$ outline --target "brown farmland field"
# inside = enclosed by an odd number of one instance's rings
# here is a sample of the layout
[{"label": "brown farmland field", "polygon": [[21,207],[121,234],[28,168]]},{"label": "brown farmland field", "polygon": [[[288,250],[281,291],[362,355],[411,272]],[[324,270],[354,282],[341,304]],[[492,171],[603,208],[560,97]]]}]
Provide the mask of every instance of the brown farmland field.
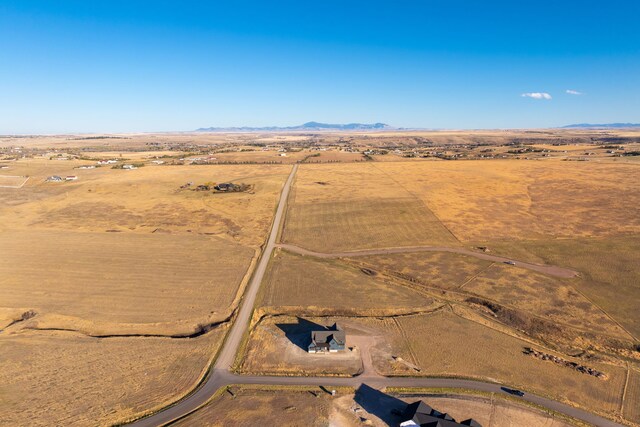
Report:
[{"label": "brown farmland field", "polygon": [[189,391],[204,373],[221,340],[225,328],[219,328],[196,339],[181,339],[138,337],[120,338],[92,338],[70,332],[40,331],[24,331],[18,334],[3,335],[0,340],[0,358],[3,362],[0,378],[0,411],[3,415],[0,425],[13,426],[23,425],[36,426],[65,425],[111,425],[135,418],[174,401]]},{"label": "brown farmland field", "polygon": [[390,247],[428,245],[457,245],[456,240],[422,201],[398,184],[389,176],[370,163],[355,163],[344,165],[302,165],[298,172],[290,202],[282,239],[286,243],[295,244],[305,248],[328,253],[349,250]]},{"label": "brown farmland field", "polygon": [[[108,425],[129,419],[170,403],[193,388],[215,354],[227,328],[216,324],[229,316],[237,302],[239,287],[267,234],[277,199],[291,166],[148,166],[128,171],[109,168],[75,169],[95,161],[28,159],[11,162],[11,174],[31,176],[26,185],[20,189],[0,188],[0,358],[4,361],[0,384],[0,413],[6,414],[0,425]],[[178,188],[188,182],[196,184],[230,181],[250,184],[250,192],[218,194]],[[51,175],[78,175],[78,181],[57,183],[44,181]],[[196,334],[210,330],[197,338],[169,338]]]},{"label": "brown farmland field", "polygon": [[640,370],[631,368],[629,372],[629,381],[627,389],[624,407],[624,417],[630,421],[640,425]]},{"label": "brown farmland field", "polygon": [[430,286],[446,289],[454,289],[459,288],[491,265],[491,261],[483,260],[469,256],[459,254],[443,252],[418,252],[414,253],[403,253],[353,257],[352,261],[365,263],[375,269],[380,269],[414,278]]},{"label": "brown farmland field", "polygon": [[532,344],[483,325],[464,319],[448,311],[441,311],[430,315],[424,315],[400,317],[398,321],[402,329],[411,336],[408,343],[412,354],[421,370],[420,374],[444,376],[450,375],[492,380],[562,400],[578,404],[591,410],[598,408],[601,412],[615,416],[619,411],[626,373],[624,367],[613,365],[588,362],[582,362],[604,372],[607,376],[606,380],[587,375],[568,368],[527,356],[522,353],[524,347]]},{"label": "brown farmland field", "polygon": [[[49,231],[0,232],[0,300],[4,307],[36,311],[37,315],[33,319],[40,327],[77,328],[87,333],[96,334],[145,333],[172,334],[192,332],[197,324],[223,320],[229,315],[240,284],[254,255],[253,250],[215,236],[121,233],[98,233]],[[218,265],[213,261],[224,253],[227,261]]]},{"label": "brown farmland field", "polygon": [[175,423],[176,426],[228,427],[236,427],[253,425],[274,426],[310,426],[321,427],[330,425],[329,420],[332,412],[333,398],[315,386],[308,389],[283,388],[263,389],[240,386],[231,386],[230,390],[233,394],[226,392],[220,393],[198,411]]},{"label": "brown farmland field", "polygon": [[336,314],[354,313],[375,315],[390,312],[424,310],[432,308],[433,301],[407,288],[396,285],[380,278],[367,275],[358,268],[342,264],[336,260],[316,259],[279,250],[271,261],[268,271],[261,288],[261,306],[296,307]]},{"label": "brown farmland field", "polygon": [[[168,166],[148,166],[133,170],[114,170],[107,166],[88,170],[80,170],[72,168],[90,162],[30,159],[13,163],[20,174],[31,175],[29,182],[21,189],[0,189],[0,230],[37,229],[55,229],[100,232],[111,230],[142,233],[204,233],[224,237],[246,245],[256,247],[263,243],[273,214],[273,210],[283,184],[290,170],[290,166],[270,165]],[[179,189],[187,182],[198,184],[228,181],[252,185],[252,191],[224,194]],[[78,175],[78,181],[60,183],[44,182],[48,175]]]},{"label": "brown farmland field", "polygon": [[553,237],[601,236],[640,232],[640,169],[636,164],[550,161],[539,162],[529,161],[486,160],[486,161],[383,163],[375,165],[422,200],[461,241],[488,241],[506,239],[537,239]]},{"label": "brown farmland field", "polygon": [[563,324],[597,333],[626,339],[630,339],[628,334],[606,314],[573,288],[571,279],[558,279],[528,270],[501,264],[496,264],[485,270],[463,287],[464,291],[479,295],[502,304],[539,316],[558,324]]},{"label": "brown farmland field", "polygon": [[604,238],[552,240],[548,241],[523,241],[516,244],[512,242],[494,242],[489,244],[497,253],[516,253],[520,256],[544,262],[573,268],[581,272],[581,277],[572,279],[569,283],[612,317],[636,338],[640,340],[640,317],[637,310],[640,305],[640,271],[637,267],[640,263],[640,236],[612,236]]}]

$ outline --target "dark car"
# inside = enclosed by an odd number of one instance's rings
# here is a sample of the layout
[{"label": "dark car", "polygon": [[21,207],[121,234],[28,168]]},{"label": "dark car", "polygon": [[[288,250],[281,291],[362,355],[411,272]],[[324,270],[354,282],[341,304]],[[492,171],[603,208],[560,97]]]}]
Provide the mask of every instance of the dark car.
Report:
[{"label": "dark car", "polygon": [[506,387],[501,387],[501,391],[502,390],[507,393],[518,396],[524,396],[524,392],[523,392],[519,390]]},{"label": "dark car", "polygon": [[503,263],[510,265],[515,265],[517,264],[513,261],[506,261]]}]

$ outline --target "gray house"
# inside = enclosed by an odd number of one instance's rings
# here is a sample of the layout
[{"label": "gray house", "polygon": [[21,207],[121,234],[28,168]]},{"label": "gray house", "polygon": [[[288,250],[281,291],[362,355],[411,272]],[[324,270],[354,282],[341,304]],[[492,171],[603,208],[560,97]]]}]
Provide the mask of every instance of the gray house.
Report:
[{"label": "gray house", "polygon": [[308,353],[322,353],[344,351],[345,349],[346,335],[344,330],[336,323],[333,326],[324,328],[323,330],[311,331],[311,342],[308,347]]},{"label": "gray house", "polygon": [[403,422],[399,425],[402,427],[418,426],[423,427],[459,427],[463,426],[478,427],[482,427],[478,422],[470,418],[461,422],[458,422],[446,413],[442,413],[434,409],[422,401],[417,401],[408,405],[402,415]]}]

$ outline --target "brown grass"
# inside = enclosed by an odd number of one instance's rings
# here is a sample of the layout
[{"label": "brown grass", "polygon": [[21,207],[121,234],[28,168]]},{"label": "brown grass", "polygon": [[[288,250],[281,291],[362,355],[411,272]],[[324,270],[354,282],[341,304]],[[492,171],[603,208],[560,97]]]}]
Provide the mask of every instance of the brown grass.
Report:
[{"label": "brown grass", "polygon": [[632,164],[548,161],[540,162],[525,162],[498,160],[485,161],[384,163],[377,166],[419,197],[460,240],[484,240],[590,236],[603,236],[621,233],[640,232],[640,168]]},{"label": "brown grass", "polygon": [[231,386],[230,390],[233,394],[226,392],[220,394],[196,412],[174,424],[178,426],[189,426],[216,427],[260,425],[267,426],[271,425],[286,426],[328,426],[332,405],[332,397],[318,388],[314,387],[307,389],[267,389],[251,388],[244,386]]},{"label": "brown grass", "polygon": [[[106,167],[81,171],[73,167],[93,162],[30,159],[11,162],[11,174],[32,176],[22,190],[0,189],[0,329],[0,359],[4,360],[0,383],[0,410],[7,425],[109,425],[163,406],[189,391],[197,382],[221,341],[226,328],[222,325],[195,339],[134,336],[96,339],[85,335],[189,335],[227,317],[232,311],[239,286],[258,248],[264,241],[284,179],[291,169],[287,166],[150,166],[131,171],[116,170]],[[179,186],[189,181],[196,183],[234,181],[253,185],[251,193],[215,194],[178,190]],[[48,175],[79,175],[79,181],[56,184],[43,182]],[[6,327],[32,310],[35,316]]]},{"label": "brown grass", "polygon": [[424,375],[455,376],[464,376],[496,381],[539,393],[576,404],[614,416],[620,408],[620,399],[625,379],[624,369],[618,366],[593,363],[594,367],[606,373],[608,378],[604,380],[580,373],[571,369],[523,355],[522,348],[531,344],[482,325],[466,320],[447,311],[442,311],[432,315],[426,315],[402,317],[398,319],[403,330],[410,334],[409,344]]},{"label": "brown grass", "polygon": [[571,280],[556,279],[542,274],[511,266],[496,264],[481,273],[464,287],[464,291],[476,294],[529,313],[540,316],[547,320],[584,329],[590,332],[628,339],[628,334],[596,306],[574,289]]},{"label": "brown grass", "polygon": [[376,311],[382,313],[386,310],[401,309],[417,310],[429,308],[433,301],[411,290],[382,279],[365,274],[358,268],[342,264],[335,260],[324,260],[293,254],[279,250],[272,260],[262,285],[260,306],[293,306],[301,308],[328,309],[335,313],[345,313],[349,312],[374,315]]},{"label": "brown grass", "polygon": [[367,256],[352,258],[353,262],[363,262],[375,269],[380,269],[393,273],[399,273],[410,278],[414,278],[431,286],[446,289],[457,289],[492,264],[490,261],[483,260],[469,256],[444,252],[420,252],[418,253],[407,253]]},{"label": "brown grass", "polygon": [[624,417],[628,420],[635,423],[640,424],[640,371],[632,368],[630,371],[629,381],[627,389],[624,407]]},{"label": "brown grass", "polygon": [[[29,159],[15,162],[14,167],[32,178],[22,189],[0,189],[0,230],[10,230],[39,228],[65,230],[100,231],[113,230],[142,233],[159,232],[215,234],[256,248],[262,243],[269,227],[275,205],[284,181],[290,170],[290,166],[267,165],[231,166],[185,166],[145,167],[130,171],[112,169],[108,166],[89,170],[78,170],[72,168],[88,162]],[[252,192],[220,194],[179,190],[180,185],[188,183],[227,182],[243,182],[254,186]],[[45,183],[46,176],[53,175],[78,175],[78,181],[61,183]]]},{"label": "brown grass", "polygon": [[[134,333],[183,333],[192,331],[197,324],[223,319],[228,316],[239,286],[254,254],[252,250],[216,237],[183,235],[116,233],[92,233],[49,231],[0,232],[0,299],[4,307],[34,309],[38,314],[33,320],[41,327],[77,327],[88,333],[101,334]],[[225,259],[217,264],[215,259]]]},{"label": "brown grass", "polygon": [[490,243],[497,253],[518,253],[522,256],[548,263],[573,268],[581,272],[581,277],[570,280],[571,285],[604,310],[638,339],[640,338],[640,317],[636,311],[640,303],[640,270],[635,266],[640,265],[640,236],[613,236],[608,238],[573,239],[545,241],[501,242]]},{"label": "brown grass", "polygon": [[128,420],[168,404],[188,392],[204,372],[222,337],[223,330],[218,330],[196,339],[144,338],[120,338],[98,339],[67,332],[26,332],[0,337],[0,355],[3,365],[0,375],[0,412],[4,415],[0,424],[37,426],[66,425],[88,426],[97,425],[108,425]]},{"label": "brown grass", "polygon": [[386,247],[426,245],[457,245],[456,240],[422,201],[407,191],[370,163],[343,165],[326,165],[300,166],[291,198],[283,235],[283,242],[295,244],[310,249],[325,252]]}]

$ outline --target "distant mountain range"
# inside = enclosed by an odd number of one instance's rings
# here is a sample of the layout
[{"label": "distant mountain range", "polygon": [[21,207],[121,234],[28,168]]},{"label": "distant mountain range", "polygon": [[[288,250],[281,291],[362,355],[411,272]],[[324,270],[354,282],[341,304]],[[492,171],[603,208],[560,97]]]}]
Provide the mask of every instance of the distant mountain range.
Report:
[{"label": "distant mountain range", "polygon": [[200,132],[246,132],[269,131],[310,131],[333,130],[341,131],[348,130],[382,130],[395,129],[387,124],[382,123],[364,124],[360,123],[338,124],[332,124],[322,123],[311,121],[298,126],[284,127],[273,126],[267,127],[229,127],[225,128],[219,127],[200,128],[195,131]]},{"label": "distant mountain range", "polygon": [[583,123],[579,124],[573,124],[564,126],[561,128],[598,128],[602,129],[615,128],[636,128],[640,127],[640,123],[618,123],[598,124]]}]

